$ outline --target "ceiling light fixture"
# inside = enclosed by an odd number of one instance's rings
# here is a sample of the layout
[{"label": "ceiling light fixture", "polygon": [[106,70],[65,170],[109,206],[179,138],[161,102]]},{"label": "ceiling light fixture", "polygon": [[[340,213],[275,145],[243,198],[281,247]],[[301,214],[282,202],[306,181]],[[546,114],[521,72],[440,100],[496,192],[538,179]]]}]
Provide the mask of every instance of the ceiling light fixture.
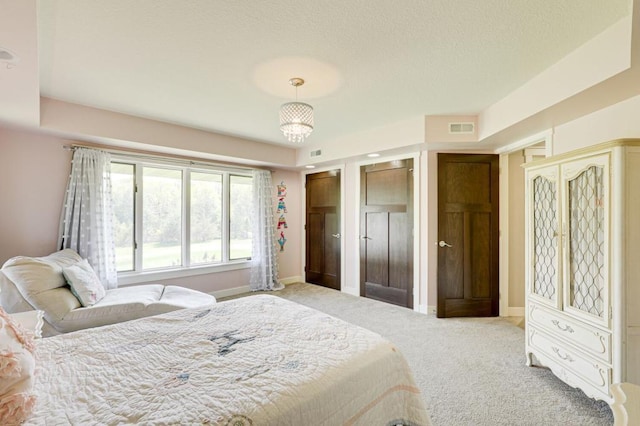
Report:
[{"label": "ceiling light fixture", "polygon": [[380,154],[378,153],[369,153],[371,154],[367,154],[367,157],[371,158],[375,158],[380,156]]},{"label": "ceiling light fixture", "polygon": [[313,106],[297,101],[297,89],[304,84],[303,78],[290,78],[289,83],[296,88],[296,101],[283,104],[280,109],[280,129],[290,142],[301,143],[310,135],[314,128]]}]

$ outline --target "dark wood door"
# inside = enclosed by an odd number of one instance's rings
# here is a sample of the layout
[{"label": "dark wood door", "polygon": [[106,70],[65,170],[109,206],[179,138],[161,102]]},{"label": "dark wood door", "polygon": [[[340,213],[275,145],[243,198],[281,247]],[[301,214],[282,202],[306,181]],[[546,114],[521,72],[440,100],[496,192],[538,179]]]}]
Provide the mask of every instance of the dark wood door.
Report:
[{"label": "dark wood door", "polygon": [[408,159],[370,165],[361,167],[361,204],[360,219],[361,227],[360,234],[361,242],[360,283],[362,296],[412,308],[413,302],[413,159]]},{"label": "dark wood door", "polygon": [[438,233],[439,237],[438,260],[438,317],[489,316],[497,316],[499,312],[498,246],[499,242],[498,211],[499,161],[496,155],[450,154],[438,154]]},{"label": "dark wood door", "polygon": [[305,277],[306,282],[320,285],[339,290],[341,286],[341,278],[340,273],[341,269],[340,218],[340,170],[324,172],[306,175],[306,254]]}]

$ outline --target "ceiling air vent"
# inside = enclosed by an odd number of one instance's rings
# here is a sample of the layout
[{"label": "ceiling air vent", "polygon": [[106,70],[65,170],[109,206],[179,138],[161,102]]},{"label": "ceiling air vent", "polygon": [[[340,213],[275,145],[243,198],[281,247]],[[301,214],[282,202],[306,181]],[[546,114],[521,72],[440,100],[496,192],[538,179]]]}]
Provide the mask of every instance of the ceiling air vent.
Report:
[{"label": "ceiling air vent", "polygon": [[310,157],[316,157],[321,156],[322,152],[321,149],[317,149],[319,150],[310,151]]},{"label": "ceiling air vent", "polygon": [[456,123],[449,123],[449,134],[473,134],[475,130],[475,123],[471,122],[460,122]]}]

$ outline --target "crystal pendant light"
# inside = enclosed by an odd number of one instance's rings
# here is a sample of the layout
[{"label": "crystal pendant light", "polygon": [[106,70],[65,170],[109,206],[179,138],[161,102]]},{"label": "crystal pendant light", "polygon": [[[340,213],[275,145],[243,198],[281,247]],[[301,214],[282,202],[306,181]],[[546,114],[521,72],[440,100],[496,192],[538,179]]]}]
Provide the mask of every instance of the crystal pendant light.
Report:
[{"label": "crystal pendant light", "polygon": [[289,83],[296,88],[296,101],[283,104],[280,109],[280,129],[290,142],[299,143],[303,142],[311,133],[314,127],[313,108],[311,105],[297,101],[297,88],[305,83],[302,78],[290,78]]}]

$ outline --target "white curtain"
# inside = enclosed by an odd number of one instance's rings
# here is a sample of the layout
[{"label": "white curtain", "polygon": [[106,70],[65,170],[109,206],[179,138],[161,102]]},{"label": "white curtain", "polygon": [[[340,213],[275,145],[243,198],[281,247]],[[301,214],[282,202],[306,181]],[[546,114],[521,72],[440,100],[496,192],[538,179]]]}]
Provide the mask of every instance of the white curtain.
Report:
[{"label": "white curtain", "polygon": [[59,245],[60,249],[69,248],[73,249],[90,263],[106,289],[117,288],[117,276],[115,254],[115,247],[113,237],[113,213],[111,189],[110,162],[110,156],[108,152],[84,148],[76,148],[73,155],[71,172],[66,192],[60,224]]},{"label": "white curtain", "polygon": [[273,190],[270,171],[254,170],[253,175],[253,193],[252,262],[250,286],[252,291],[265,290],[279,290],[285,287],[278,281],[277,248],[277,242],[275,236],[275,226],[273,208]]}]

